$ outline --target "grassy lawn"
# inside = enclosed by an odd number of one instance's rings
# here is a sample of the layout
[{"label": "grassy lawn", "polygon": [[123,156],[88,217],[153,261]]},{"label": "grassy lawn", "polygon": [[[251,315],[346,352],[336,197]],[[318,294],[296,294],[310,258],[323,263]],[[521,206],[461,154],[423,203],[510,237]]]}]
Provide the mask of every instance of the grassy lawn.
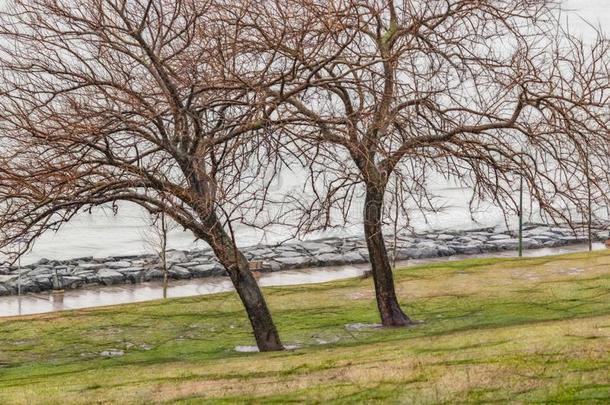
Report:
[{"label": "grassy lawn", "polygon": [[[200,403],[206,400],[220,402],[370,402],[379,401],[411,403],[502,402],[610,402],[610,252],[529,259],[480,259],[416,267],[396,271],[397,288],[405,310],[423,324],[407,329],[350,329],[345,324],[378,322],[370,278],[313,285],[264,289],[285,343],[302,345],[297,351],[264,354],[234,352],[235,345],[253,345],[247,320],[234,294],[222,294],[0,320],[0,403],[158,403],[169,402]],[[124,351],[124,356],[109,358],[100,356],[101,352],[112,349]]]}]

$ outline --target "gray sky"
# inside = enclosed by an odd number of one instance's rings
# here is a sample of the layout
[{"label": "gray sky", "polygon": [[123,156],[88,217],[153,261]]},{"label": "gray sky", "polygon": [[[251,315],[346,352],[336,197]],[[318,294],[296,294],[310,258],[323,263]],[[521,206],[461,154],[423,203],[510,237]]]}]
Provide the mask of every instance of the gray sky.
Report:
[{"label": "gray sky", "polygon": [[[580,17],[591,24],[601,26],[604,31],[610,36],[610,0],[563,0],[563,8],[570,11],[568,20],[570,27],[573,32],[582,32],[588,35],[592,32],[578,17]],[[0,0],[0,9],[7,4],[9,0]]]},{"label": "gray sky", "polygon": [[567,15],[569,26],[573,33],[582,32],[588,36],[592,31],[582,20],[586,21],[593,25],[601,27],[606,34],[610,36],[610,0],[564,0],[563,5],[564,9],[570,11]]},{"label": "gray sky", "polygon": [[[606,32],[610,32],[610,0],[563,0],[563,7],[566,9],[572,10],[589,22],[602,24]],[[5,5],[9,0],[0,0],[0,6]],[[576,19],[574,19],[570,25],[580,25]]]}]

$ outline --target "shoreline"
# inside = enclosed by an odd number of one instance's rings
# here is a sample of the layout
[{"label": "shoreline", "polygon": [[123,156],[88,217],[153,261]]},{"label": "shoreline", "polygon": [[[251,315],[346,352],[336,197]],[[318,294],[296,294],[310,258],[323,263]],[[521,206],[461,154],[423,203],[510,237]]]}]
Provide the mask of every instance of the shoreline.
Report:
[{"label": "shoreline", "polygon": [[[17,295],[20,288],[22,294],[37,293],[59,289],[71,290],[83,287],[112,286],[157,281],[164,277],[155,254],[114,256],[101,258],[86,257],[64,260],[52,260],[42,259],[35,263],[21,267],[21,276],[16,266],[0,265],[0,296]],[[241,248],[248,260],[262,262],[261,273],[308,268],[363,264],[368,263],[368,251],[363,237],[331,238],[301,241],[277,245],[258,245]],[[429,259],[459,255],[473,255],[516,250],[518,241],[513,233],[487,228],[464,231],[444,231],[413,235],[401,234],[396,237],[396,261]],[[168,274],[170,280],[181,280],[225,276],[225,270],[215,259],[210,248],[191,251],[173,250],[167,252]],[[552,248],[585,243],[589,239],[567,228],[528,223],[524,226],[523,245],[524,249]],[[594,241],[606,240],[607,231],[595,230]],[[394,236],[386,240],[390,257],[394,251]]]},{"label": "shoreline", "polygon": [[[0,297],[0,319],[74,310],[105,307],[136,303],[141,303],[168,298],[177,298],[192,297],[232,292],[234,288],[228,277],[210,277],[182,280],[175,280],[169,284],[165,292],[161,280],[132,284],[125,284],[109,286],[87,285],[81,288],[58,292],[52,291]],[[363,276],[369,267],[368,264],[360,264],[287,270],[276,272],[260,273],[258,279],[259,287],[300,286],[350,279]],[[425,259],[414,259],[397,262],[397,267],[406,268],[434,264],[438,264],[471,259],[516,259],[514,251],[500,251],[473,255],[458,255]],[[534,258],[587,252],[587,244],[577,244],[559,247],[534,249],[524,251],[524,258],[529,260]],[[605,251],[603,244],[594,243],[594,252]],[[572,275],[580,273],[578,269],[566,269],[564,273]]]}]

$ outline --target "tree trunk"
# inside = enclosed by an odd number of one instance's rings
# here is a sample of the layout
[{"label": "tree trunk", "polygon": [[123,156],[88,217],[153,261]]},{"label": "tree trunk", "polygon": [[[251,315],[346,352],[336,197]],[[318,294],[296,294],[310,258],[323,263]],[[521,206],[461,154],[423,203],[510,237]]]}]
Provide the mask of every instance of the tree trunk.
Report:
[{"label": "tree trunk", "polygon": [[249,270],[247,261],[242,253],[237,253],[241,256],[238,271],[229,271],[230,277],[239,295],[242,302],[246,309],[255,337],[259,351],[274,351],[283,350],[283,346],[269,310],[263,295],[251,271]]},{"label": "tree trunk", "polygon": [[411,320],[401,309],[396,296],[392,270],[383,237],[382,230],[382,209],[383,203],[384,187],[367,185],[364,215],[364,228],[375,287],[377,304],[383,326],[392,327],[407,326],[412,324]]},{"label": "tree trunk", "polygon": [[208,242],[214,251],[218,259],[227,271],[248,315],[258,347],[261,352],[284,350],[283,346],[264,297],[250,269],[246,258],[235,245],[233,240],[222,227],[216,216],[206,219],[206,231],[202,238]]}]

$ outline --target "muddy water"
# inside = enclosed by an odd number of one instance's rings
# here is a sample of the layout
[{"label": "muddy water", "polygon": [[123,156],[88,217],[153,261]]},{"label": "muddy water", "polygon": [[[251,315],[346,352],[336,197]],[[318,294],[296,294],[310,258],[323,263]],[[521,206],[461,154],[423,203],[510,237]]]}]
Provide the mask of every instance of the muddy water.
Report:
[{"label": "muddy water", "polygon": [[[47,293],[43,294],[30,294],[23,296],[0,297],[0,317],[45,313],[64,310],[104,306],[153,300],[163,298],[162,284],[155,282],[132,285],[126,285],[110,287],[93,287],[67,291],[62,294]],[[298,285],[302,284],[319,283],[361,276],[368,265],[364,264],[283,271],[262,274],[258,282],[262,286]],[[228,278],[222,277],[206,278],[171,282],[167,293],[168,297],[182,297],[204,295],[234,290]],[[475,257],[514,257],[515,253],[511,251],[471,256],[461,255],[434,259],[414,260],[398,263],[402,266],[410,266],[425,263],[451,261]],[[531,250],[525,252],[525,256],[532,257],[584,251],[588,248],[584,244],[564,247]],[[595,249],[604,249],[603,244],[594,244]]]}]

